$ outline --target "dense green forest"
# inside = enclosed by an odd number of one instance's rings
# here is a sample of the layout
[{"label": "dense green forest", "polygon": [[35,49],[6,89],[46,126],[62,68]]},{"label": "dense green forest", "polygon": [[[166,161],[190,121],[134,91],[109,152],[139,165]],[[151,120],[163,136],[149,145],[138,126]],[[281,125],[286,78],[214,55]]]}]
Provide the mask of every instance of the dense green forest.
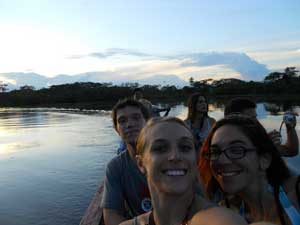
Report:
[{"label": "dense green forest", "polygon": [[[279,98],[283,96],[293,96],[294,99],[300,99],[300,80],[299,71],[294,67],[288,67],[282,72],[273,72],[266,76],[262,82],[252,81],[245,81],[237,79],[226,79],[216,80],[210,79],[195,81],[191,76],[190,81],[190,86],[186,86],[182,88],[178,88],[174,86],[145,85],[141,87],[144,92],[144,97],[149,99],[154,102],[172,102],[185,101],[191,93],[199,92],[210,97],[216,97],[249,96],[260,96],[274,98]],[[31,86],[23,86],[18,90],[14,90],[9,92],[5,92],[5,83],[0,84],[0,106],[4,107],[11,106],[27,107],[54,106],[72,107],[85,108],[102,108],[109,107],[119,99],[131,96],[134,88],[138,87],[138,83],[126,83],[120,86],[115,86],[110,83],[94,83],[88,82],[86,83],[79,83],[56,85],[38,90]]]}]

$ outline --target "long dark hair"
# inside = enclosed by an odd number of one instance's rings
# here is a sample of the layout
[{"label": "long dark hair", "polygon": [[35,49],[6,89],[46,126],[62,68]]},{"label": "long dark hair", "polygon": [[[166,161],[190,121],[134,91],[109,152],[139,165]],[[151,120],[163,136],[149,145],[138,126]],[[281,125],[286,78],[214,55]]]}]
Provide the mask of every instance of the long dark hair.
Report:
[{"label": "long dark hair", "polygon": [[191,122],[195,119],[197,111],[196,107],[198,100],[199,97],[203,97],[204,98],[207,105],[207,108],[205,114],[204,112],[204,116],[208,117],[208,104],[206,96],[203,95],[199,93],[195,93],[193,94],[189,97],[188,104],[188,112],[187,119],[191,121]]},{"label": "long dark hair", "polygon": [[232,125],[238,127],[251,141],[256,148],[257,155],[261,155],[267,153],[271,155],[271,162],[269,168],[266,169],[266,175],[268,183],[274,188],[274,195],[278,213],[282,224],[286,224],[285,223],[283,215],[283,210],[280,204],[279,197],[279,188],[283,183],[286,179],[290,177],[290,172],[287,166],[281,157],[277,149],[269,137],[266,131],[262,125],[255,119],[240,114],[236,115],[230,115],[216,122],[205,142],[202,148],[198,166],[199,167],[200,175],[202,179],[209,197],[212,199],[216,192],[221,189],[217,181],[213,176],[210,166],[210,161],[205,157],[209,154],[211,143],[212,138],[215,132],[221,127],[225,125]]}]

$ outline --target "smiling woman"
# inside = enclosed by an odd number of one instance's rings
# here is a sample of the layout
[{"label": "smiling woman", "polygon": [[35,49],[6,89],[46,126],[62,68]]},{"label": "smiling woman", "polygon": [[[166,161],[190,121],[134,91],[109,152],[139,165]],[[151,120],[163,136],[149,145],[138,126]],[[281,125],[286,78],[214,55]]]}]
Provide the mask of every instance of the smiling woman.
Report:
[{"label": "smiling woman", "polygon": [[[228,210],[216,206],[203,198],[196,189],[199,187],[198,179],[196,151],[192,133],[183,121],[177,118],[169,117],[151,119],[142,130],[139,137],[137,147],[137,163],[141,171],[146,175],[151,196],[153,211],[141,215],[131,220],[123,222],[122,225],[141,224],[157,225],[192,224],[205,224],[209,225],[218,224],[245,224],[242,218]],[[202,218],[213,215],[208,222]]]},{"label": "smiling woman", "polygon": [[210,198],[216,198],[221,191],[225,194],[225,206],[235,208],[248,222],[257,222],[263,220],[283,225],[288,224],[295,225],[299,225],[300,219],[299,204],[300,200],[299,191],[300,191],[299,178],[291,176],[288,168],[265,130],[257,120],[247,116],[239,115],[231,115],[217,122],[213,128],[202,149],[199,167],[201,176],[203,180]]}]

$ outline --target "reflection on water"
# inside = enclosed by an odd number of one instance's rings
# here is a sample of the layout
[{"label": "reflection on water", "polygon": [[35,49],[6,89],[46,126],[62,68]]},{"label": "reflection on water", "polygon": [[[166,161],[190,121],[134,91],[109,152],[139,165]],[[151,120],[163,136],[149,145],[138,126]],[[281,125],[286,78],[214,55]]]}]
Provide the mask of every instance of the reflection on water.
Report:
[{"label": "reflection on water", "polygon": [[[0,109],[0,212],[0,224],[11,225],[44,225],[78,224],[83,214],[103,177],[106,163],[114,156],[119,142],[119,138],[113,129],[112,122],[108,112],[99,110],[89,111],[82,111],[74,109],[69,110],[65,109],[61,110],[51,108],[45,109],[7,109]],[[259,104],[257,109],[260,120],[267,129],[278,129],[283,116],[271,115],[263,104]],[[169,116],[177,116],[184,119],[187,113],[186,107],[182,104],[172,107]],[[214,103],[210,108],[210,115],[216,119],[223,118],[223,108]],[[290,159],[292,167],[299,168],[299,158]],[[299,137],[299,123],[297,129]]]},{"label": "reflection on water", "polygon": [[27,148],[31,148],[38,147],[41,145],[37,142],[27,143],[19,143],[15,142],[17,143],[0,144],[0,158],[2,154],[3,155],[6,155],[17,152],[17,151],[24,150]]},{"label": "reflection on water", "polygon": [[106,163],[113,155],[119,140],[112,127],[111,120],[107,112],[97,111],[89,111],[64,110],[60,111],[51,109],[25,109],[1,109],[0,114],[0,210],[0,225],[43,224],[51,225],[66,224],[79,224],[80,219],[102,179]]}]

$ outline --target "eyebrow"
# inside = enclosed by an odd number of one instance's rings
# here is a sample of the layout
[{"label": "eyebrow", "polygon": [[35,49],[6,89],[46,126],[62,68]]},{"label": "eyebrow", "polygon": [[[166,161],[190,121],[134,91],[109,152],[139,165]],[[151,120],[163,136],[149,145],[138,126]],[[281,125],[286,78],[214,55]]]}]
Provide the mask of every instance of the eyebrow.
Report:
[{"label": "eyebrow", "polygon": [[152,142],[154,143],[164,143],[168,142],[164,139],[157,139]]},{"label": "eyebrow", "polygon": [[[184,141],[189,141],[193,142],[193,139],[189,137],[182,137],[178,140],[179,142]],[[152,142],[154,143],[164,143],[168,142],[168,140],[161,138],[159,139],[157,139]]]},{"label": "eyebrow", "polygon": [[189,141],[193,142],[193,138],[189,137],[182,137],[181,136],[180,141]]},{"label": "eyebrow", "polygon": [[[240,140],[234,140],[230,142],[229,145],[238,144],[246,144],[244,141]],[[212,144],[211,147],[218,147],[218,144]]]}]

